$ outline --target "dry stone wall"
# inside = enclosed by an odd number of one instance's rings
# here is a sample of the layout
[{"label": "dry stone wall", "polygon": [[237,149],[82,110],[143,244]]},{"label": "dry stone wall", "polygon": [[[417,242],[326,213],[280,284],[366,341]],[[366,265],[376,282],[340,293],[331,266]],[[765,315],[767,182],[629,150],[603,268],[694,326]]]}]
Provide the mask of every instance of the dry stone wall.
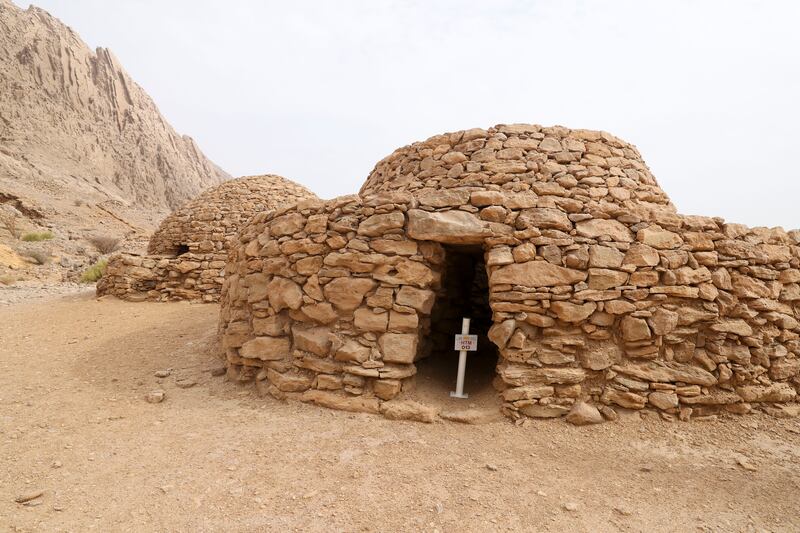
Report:
[{"label": "dry stone wall", "polygon": [[290,205],[303,198],[317,198],[314,194],[304,187],[279,176],[265,175],[246,177],[229,181],[202,194],[165,219],[152,237],[148,247],[148,255],[118,254],[110,259],[104,276],[97,284],[98,294],[112,294],[129,300],[199,300],[209,302],[218,301],[230,242],[240,227],[256,213],[280,206]]},{"label": "dry stone wall", "polygon": [[261,213],[243,228],[231,252],[223,288],[220,331],[231,378],[255,381],[263,392],[343,409],[430,420],[431,412],[398,400],[414,381],[417,360],[430,354],[431,310],[441,292],[448,246],[479,245],[484,253],[493,323],[488,335],[500,350],[496,382],[503,412],[512,417],[570,417],[576,423],[614,417],[616,408],[655,410],[665,417],[687,417],[721,412],[744,413],[756,408],[777,413],[795,410],[800,379],[800,246],[800,232],[726,224],[722,219],[679,215],[633,147],[606,133],[522,124],[444,134],[399,150],[378,164],[359,194],[326,201],[303,201],[292,207]]}]

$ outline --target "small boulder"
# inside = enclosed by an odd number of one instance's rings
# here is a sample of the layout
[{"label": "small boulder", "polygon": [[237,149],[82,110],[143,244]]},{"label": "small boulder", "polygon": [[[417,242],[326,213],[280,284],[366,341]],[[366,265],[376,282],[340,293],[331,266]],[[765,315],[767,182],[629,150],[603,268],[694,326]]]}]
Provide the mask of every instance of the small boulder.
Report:
[{"label": "small boulder", "polygon": [[570,411],[566,416],[566,420],[571,423],[578,426],[601,423],[604,421],[603,417],[597,408],[585,402],[580,401],[575,403]]},{"label": "small boulder", "polygon": [[380,407],[381,413],[387,418],[395,420],[409,420],[427,423],[431,423],[435,421],[437,417],[437,410],[429,406],[410,400],[392,400],[383,403]]},{"label": "small boulder", "polygon": [[166,395],[165,391],[161,390],[162,389],[158,389],[150,392],[146,394],[145,399],[148,403],[160,403],[164,400]]}]

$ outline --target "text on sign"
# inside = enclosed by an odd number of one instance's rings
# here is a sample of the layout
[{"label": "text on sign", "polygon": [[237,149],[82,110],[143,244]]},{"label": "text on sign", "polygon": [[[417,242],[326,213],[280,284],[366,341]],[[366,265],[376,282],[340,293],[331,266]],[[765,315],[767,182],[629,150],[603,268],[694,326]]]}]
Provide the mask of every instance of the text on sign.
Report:
[{"label": "text on sign", "polygon": [[455,337],[455,351],[477,351],[478,335],[472,335],[456,334]]}]

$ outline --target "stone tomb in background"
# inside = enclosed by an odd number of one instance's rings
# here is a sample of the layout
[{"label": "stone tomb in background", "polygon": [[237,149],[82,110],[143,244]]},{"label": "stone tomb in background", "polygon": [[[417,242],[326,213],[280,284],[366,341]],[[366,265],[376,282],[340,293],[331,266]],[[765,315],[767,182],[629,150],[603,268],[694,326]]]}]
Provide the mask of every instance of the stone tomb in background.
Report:
[{"label": "stone tomb in background", "polygon": [[317,197],[313,193],[300,185],[275,175],[245,177],[228,181],[203,193],[166,218],[152,237],[149,243],[147,256],[125,253],[117,254],[111,257],[104,276],[97,284],[98,295],[111,294],[127,300],[196,300],[210,302],[219,300],[229,244],[240,227],[256,213],[293,204],[297,200]]}]

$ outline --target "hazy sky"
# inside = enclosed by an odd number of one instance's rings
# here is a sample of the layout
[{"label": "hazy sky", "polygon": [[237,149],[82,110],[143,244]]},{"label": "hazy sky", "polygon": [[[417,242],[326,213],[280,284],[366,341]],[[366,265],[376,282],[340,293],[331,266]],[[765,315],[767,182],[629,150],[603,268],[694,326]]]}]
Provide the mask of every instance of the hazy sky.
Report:
[{"label": "hazy sky", "polygon": [[398,147],[442,132],[518,121],[606,130],[636,145],[681,213],[721,216],[732,222],[800,228],[800,170],[800,1],[695,1],[349,0],[312,1],[96,0],[39,0],[38,4],[75,29],[89,45],[109,47],[178,131],[193,136],[208,156],[233,175],[276,173],[305,184],[325,198],[356,191],[376,162]]}]

